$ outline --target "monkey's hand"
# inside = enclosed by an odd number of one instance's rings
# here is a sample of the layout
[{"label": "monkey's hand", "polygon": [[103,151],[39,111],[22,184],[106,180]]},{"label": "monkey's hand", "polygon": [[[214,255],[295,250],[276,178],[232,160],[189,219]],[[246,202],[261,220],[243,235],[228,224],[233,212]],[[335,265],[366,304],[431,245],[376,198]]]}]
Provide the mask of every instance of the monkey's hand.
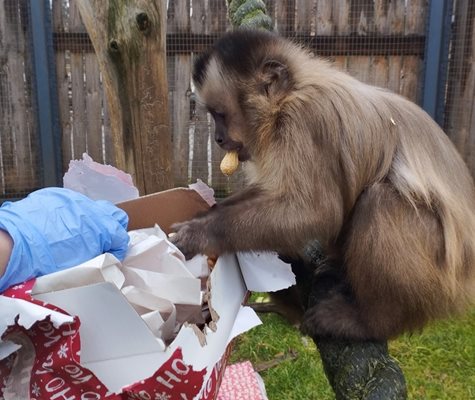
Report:
[{"label": "monkey's hand", "polygon": [[185,257],[188,260],[198,254],[204,254],[210,256],[218,255],[210,249],[210,243],[206,229],[208,222],[206,216],[181,223],[174,224],[171,228],[174,233],[170,238],[170,240],[174,245],[178,247]]}]

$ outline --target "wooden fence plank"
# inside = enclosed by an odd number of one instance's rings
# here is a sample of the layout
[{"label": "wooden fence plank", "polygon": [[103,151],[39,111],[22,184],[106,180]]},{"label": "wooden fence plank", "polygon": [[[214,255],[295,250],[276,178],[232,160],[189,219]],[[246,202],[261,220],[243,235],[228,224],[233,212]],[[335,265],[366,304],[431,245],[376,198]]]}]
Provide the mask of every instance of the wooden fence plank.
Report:
[{"label": "wooden fence plank", "polygon": [[[87,151],[87,117],[85,105],[85,97],[84,64],[84,52],[72,52],[70,58],[72,101],[72,157],[75,159],[81,158],[82,154]],[[86,31],[82,23],[76,1],[71,1],[69,11],[69,30],[76,32]]]},{"label": "wooden fence plank", "polygon": [[333,3],[333,16],[335,24],[335,33],[341,35],[346,35],[350,34],[351,27],[349,18],[350,18],[350,0],[334,0]]},{"label": "wooden fence plank", "polygon": [[[423,65],[423,60],[416,56],[403,56],[402,69],[401,94],[409,99],[413,101],[418,102],[420,95],[421,82],[419,80]],[[406,5],[405,35],[411,35],[424,33],[427,9],[427,4],[426,0],[409,0]]]},{"label": "wooden fence plank", "polygon": [[24,57],[22,68],[24,85],[20,94],[23,97],[26,114],[17,114],[21,128],[17,130],[18,136],[16,137],[17,151],[16,158],[18,169],[23,180],[19,180],[21,192],[25,193],[38,188],[41,181],[39,163],[39,139],[37,133],[37,119],[34,113],[36,100],[34,92],[32,88],[33,84],[33,62],[30,49],[31,37],[29,37],[29,13],[28,4],[22,1],[15,0],[14,3],[18,3],[21,21],[18,27],[25,35],[21,44]]},{"label": "wooden fence plank", "polygon": [[276,2],[275,10],[275,26],[277,31],[281,34],[292,34],[295,30],[295,0],[284,0]]},{"label": "wooden fence plank", "polygon": [[191,182],[195,182],[198,178],[208,183],[208,145],[211,126],[211,121],[208,121],[208,115],[207,111],[203,105],[197,102],[196,107],[196,114],[194,126],[192,131],[193,133],[193,141],[192,164]]},{"label": "wooden fence plank", "polygon": [[[466,162],[473,174],[475,171],[475,64],[473,60],[467,72],[467,88],[465,96],[468,106],[471,102],[471,107],[467,107],[467,113],[470,117],[467,122],[467,126],[469,141],[467,148],[467,153],[465,157]],[[472,58],[475,53],[475,16],[472,16],[472,30],[470,51]],[[464,104],[463,102],[459,104]]]},{"label": "wooden fence plank", "polygon": [[85,101],[87,153],[96,161],[102,163],[103,161],[102,132],[102,102],[100,76],[100,72],[97,60],[94,53],[85,53],[84,58],[85,84]]},{"label": "wooden fence plank", "polygon": [[315,15],[316,5],[315,1],[307,0],[296,0],[295,28],[296,32],[310,35],[315,32],[315,18],[312,17]]},{"label": "wooden fence plank", "polygon": [[[206,32],[206,21],[207,23],[206,15],[206,11],[205,2],[201,0],[191,0],[192,4],[192,15],[190,23],[191,31],[193,33],[202,33]],[[170,32],[170,28],[168,28],[168,32]]]},{"label": "wooden fence plank", "polygon": [[[172,117],[173,147],[173,172],[176,185],[180,186],[188,184],[189,142],[190,101],[191,87],[190,89],[191,66],[191,54],[177,54],[170,57],[171,61],[170,65],[173,69],[170,73],[173,79],[169,86],[172,97],[170,104]],[[168,31],[178,33],[190,33],[190,27],[189,2],[181,0],[171,0],[168,6]],[[193,9],[194,15],[197,19],[201,19],[201,14],[198,9]]]},{"label": "wooden fence plank", "polygon": [[39,186],[38,152],[38,144],[36,126],[33,111],[31,85],[32,67],[27,35],[29,31],[28,22],[27,4],[18,0],[0,0],[0,101],[6,102],[0,106],[1,148],[2,155],[1,164],[2,173],[1,182],[1,190],[3,195],[25,194]]},{"label": "wooden fence plank", "polygon": [[[400,34],[404,32],[405,1],[406,0],[393,0],[389,2],[388,11],[388,30],[393,34]],[[402,56],[397,55],[397,56],[390,55],[388,58],[388,82],[387,87],[396,93],[400,93],[401,74],[402,66]]]},{"label": "wooden fence plank", "polygon": [[326,35],[334,35],[334,30],[333,11],[333,0],[317,0],[316,7],[316,26],[315,28],[317,36]]},{"label": "wooden fence plank", "polygon": [[365,36],[374,31],[374,17],[373,0],[352,0],[350,3],[350,12],[349,17],[350,29],[351,33],[361,36]]},{"label": "wooden fence plank", "polygon": [[388,18],[389,0],[374,0],[374,31],[382,35],[387,35],[390,33],[389,28]]},{"label": "wooden fence plank", "polygon": [[[372,57],[371,64],[371,83],[377,86],[383,87],[387,87],[389,74],[389,64],[388,57],[376,55]],[[374,5],[374,25],[375,33],[382,35],[386,35],[389,33],[388,18],[388,0],[375,0]]]},{"label": "wooden fence plank", "polygon": [[[188,112],[187,118],[192,114],[192,118],[186,126],[190,133],[190,160],[189,175],[193,183],[197,179],[201,179],[205,182],[208,182],[208,147],[209,129],[207,112],[205,108],[198,103],[194,103],[192,110]],[[193,12],[191,19],[191,33],[210,33],[210,2],[203,2],[204,4],[197,5],[197,13]]]},{"label": "wooden fence plank", "polygon": [[208,0],[209,14],[208,22],[206,25],[208,29],[207,33],[214,33],[221,34],[225,32],[227,25],[227,12],[226,1],[220,0]]},{"label": "wooden fence plank", "polygon": [[389,72],[389,64],[388,57],[382,56],[376,56],[372,57],[371,66],[371,76],[369,82],[374,85],[380,87],[386,88],[388,84]]},{"label": "wooden fence plank", "polygon": [[[347,36],[350,32],[350,25],[349,21],[350,13],[350,0],[334,0],[333,3],[333,7],[332,11],[334,24],[334,32],[336,35]],[[346,55],[335,55],[334,60],[335,64],[343,70],[346,71],[348,70],[348,64],[349,60]]]},{"label": "wooden fence plank", "polygon": [[[214,120],[208,115],[207,117],[210,122],[208,126],[208,138],[206,142],[202,141],[201,145],[206,147],[207,160],[209,169],[207,170],[208,176],[201,178],[206,182],[213,186],[219,193],[226,185],[228,181],[221,172],[219,166],[225,152],[217,145],[214,139]],[[206,32],[216,35],[219,35],[225,32],[227,19],[227,11],[225,1],[214,0],[213,2],[210,2],[210,8],[208,13],[211,19],[210,29]],[[221,20],[221,24],[217,22]]]},{"label": "wooden fence plank", "polygon": [[272,20],[274,30],[275,28],[275,20],[276,22],[275,13],[275,6],[276,1],[274,0],[264,0],[265,5],[266,5],[267,14]]},{"label": "wooden fence plank", "polygon": [[[468,154],[464,159],[475,177],[475,63],[472,61],[468,71],[467,86],[468,88],[466,98],[468,104],[472,103],[472,107],[468,109],[471,116],[470,120],[468,121],[469,137],[470,138],[469,145],[466,147],[469,149]],[[472,7],[472,30],[470,52],[472,56],[475,55],[475,7]]]},{"label": "wooden fence plank", "polygon": [[[68,72],[68,62],[66,59],[66,50],[62,49],[57,49],[55,53],[57,87],[59,110],[59,116],[61,131],[61,144],[62,152],[63,172],[68,170],[69,162],[72,158],[72,131],[71,118],[70,81],[70,75]],[[53,26],[54,32],[65,32],[66,12],[64,1],[53,1],[52,6]]]},{"label": "wooden fence plank", "polygon": [[475,176],[475,159],[474,161],[475,148],[474,141],[475,129],[472,123],[474,119],[472,115],[472,110],[469,105],[474,101],[475,95],[475,75],[473,59],[475,52],[475,8],[470,0],[462,0],[457,3],[455,8],[454,31],[451,59],[449,67],[449,85],[447,99],[445,129],[451,139],[455,144],[458,150],[471,169],[472,172]]},{"label": "wooden fence plank", "polygon": [[101,97],[102,101],[103,115],[103,127],[102,127],[104,151],[104,163],[111,165],[115,165],[115,148],[113,143],[113,139],[111,129],[111,124],[109,111],[106,98],[106,94],[104,90],[102,90]]},{"label": "wooden fence plank", "polygon": [[[364,0],[354,0],[350,2],[349,25],[350,32],[359,36],[365,36],[372,31],[374,23],[374,18],[372,5],[372,1]],[[353,56],[348,58],[348,63],[347,67],[349,73],[361,81],[369,83],[371,76],[370,70],[371,66],[371,56]]]}]

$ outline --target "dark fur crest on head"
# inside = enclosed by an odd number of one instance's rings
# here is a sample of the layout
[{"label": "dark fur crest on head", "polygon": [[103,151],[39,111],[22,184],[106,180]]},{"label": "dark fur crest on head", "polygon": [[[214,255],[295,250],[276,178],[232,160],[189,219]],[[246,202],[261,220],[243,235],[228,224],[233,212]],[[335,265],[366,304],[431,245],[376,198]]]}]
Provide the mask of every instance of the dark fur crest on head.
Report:
[{"label": "dark fur crest on head", "polygon": [[[256,62],[258,58],[254,51],[262,48],[262,46],[267,46],[276,41],[277,37],[270,33],[265,31],[244,30],[235,31],[225,36],[216,42],[213,48],[201,54],[195,62],[193,70],[193,80],[198,88],[202,85],[206,78],[206,72],[212,51],[218,58],[222,66],[226,66],[226,72],[234,76],[249,77],[257,68]],[[249,43],[257,45],[250,48]]]}]

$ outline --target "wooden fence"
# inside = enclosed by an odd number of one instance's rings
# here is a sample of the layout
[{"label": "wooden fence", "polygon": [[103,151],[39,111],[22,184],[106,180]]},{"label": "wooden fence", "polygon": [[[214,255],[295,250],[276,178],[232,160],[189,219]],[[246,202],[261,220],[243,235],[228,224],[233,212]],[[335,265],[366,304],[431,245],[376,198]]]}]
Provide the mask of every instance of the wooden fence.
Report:
[{"label": "wooden fence", "polygon": [[[337,66],[366,82],[388,88],[417,102],[421,99],[428,1],[422,0],[299,0],[274,1],[267,0],[268,13],[272,16],[275,30],[314,49],[317,53],[334,61]],[[241,176],[226,178],[218,171],[222,152],[212,141],[213,124],[202,107],[195,101],[190,78],[193,58],[230,27],[227,21],[226,0],[168,0],[167,46],[170,114],[173,143],[175,185],[182,185],[199,178],[213,186],[219,192],[227,192],[241,186]],[[67,169],[69,160],[80,158],[83,152],[88,152],[96,161],[114,164],[107,108],[101,84],[101,76],[89,38],[82,23],[74,0],[52,0],[52,9],[62,147],[63,170]],[[5,92],[4,85],[7,80],[10,88],[16,85],[20,92],[29,81],[26,61],[21,68],[12,64],[6,74],[0,68],[0,101],[6,97],[1,93],[7,93],[8,103],[20,108],[20,113],[29,117],[16,123],[14,137],[23,136],[15,145],[32,147],[35,128],[32,113],[21,111],[22,101],[11,91]],[[1,154],[4,160],[10,154],[15,154],[17,164],[23,168],[7,170],[3,166],[0,187],[4,194],[11,190],[22,190],[18,183],[23,173],[38,176],[37,168],[23,167],[37,162],[32,151],[26,161],[21,149],[7,154],[4,130],[15,121],[0,110],[0,128],[2,132]],[[10,24],[5,24],[0,19],[0,65],[8,44],[3,38],[7,28],[18,49],[26,60],[25,31],[17,20],[11,18]],[[473,12],[465,17],[464,41],[473,45]],[[473,87],[467,87],[466,76],[463,81],[464,96],[473,103]],[[21,0],[0,0],[0,16],[7,3],[21,3]],[[459,106],[457,90],[451,98],[453,111]],[[473,61],[464,52],[463,62],[470,64],[473,71]],[[464,3],[469,4],[469,0],[455,2],[461,11]]]}]

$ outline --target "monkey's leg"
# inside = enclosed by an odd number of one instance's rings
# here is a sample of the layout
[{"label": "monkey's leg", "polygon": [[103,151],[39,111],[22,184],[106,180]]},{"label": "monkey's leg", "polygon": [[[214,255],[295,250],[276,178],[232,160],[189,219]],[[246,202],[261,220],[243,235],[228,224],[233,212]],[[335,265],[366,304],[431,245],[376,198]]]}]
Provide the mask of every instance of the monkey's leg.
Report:
[{"label": "monkey's leg", "polygon": [[296,285],[289,288],[275,292],[269,293],[271,302],[265,303],[253,303],[249,304],[255,311],[263,313],[270,312],[279,314],[295,327],[300,327],[307,304],[312,285],[312,281],[315,271],[320,267],[325,267],[326,257],[319,242],[315,240],[307,244],[304,252],[306,260],[311,260],[307,263],[300,259],[294,259],[285,255],[280,254],[279,258],[286,263],[291,265],[292,270],[296,278]]},{"label": "monkey's leg", "polygon": [[287,289],[269,293],[270,298],[270,302],[258,303],[253,303],[247,304],[257,312],[264,313],[275,313],[280,315],[295,327],[299,327],[303,316],[303,308],[297,288],[294,286]]},{"label": "monkey's leg", "polygon": [[445,249],[442,227],[436,212],[425,208],[421,205],[416,209],[408,203],[388,184],[377,184],[368,189],[360,198],[351,221],[350,232],[345,244],[345,257],[346,275],[359,308],[359,317],[370,333],[370,337],[384,339],[394,337],[406,331],[412,331],[422,328],[432,316],[442,313],[449,307],[450,295],[444,263]]},{"label": "monkey's leg", "polygon": [[384,340],[398,335],[406,331],[413,331],[422,327],[432,316],[445,311],[449,306],[450,297],[448,293],[443,265],[440,264],[444,257],[444,244],[442,230],[440,223],[434,212],[421,207],[417,209],[403,200],[390,184],[377,184],[366,190],[361,196],[355,208],[343,242],[345,277],[346,289],[329,290],[323,298],[306,312],[303,327],[308,334],[325,335],[350,339],[375,339]]},{"label": "monkey's leg", "polygon": [[[387,343],[383,341],[362,341],[342,339],[311,335],[320,353],[326,375],[334,391],[337,400],[403,400],[407,398],[407,391],[404,376],[398,364],[388,353]],[[312,309],[318,305],[319,301],[328,297],[329,293],[341,290],[346,291],[340,265],[323,264],[321,260],[311,256],[306,260],[305,265],[307,271],[315,271],[313,282],[311,276],[299,276],[297,282],[308,297],[308,308]],[[302,272],[304,262],[295,260],[291,265],[294,271],[297,265]]]},{"label": "monkey's leg", "polygon": [[331,261],[327,260],[314,268],[311,275],[308,276],[307,281],[311,282],[311,287],[306,290],[308,307],[305,312],[303,319],[302,331],[310,336],[328,337],[363,340],[370,338],[370,333],[361,319],[359,310],[345,276],[341,262],[335,260]]}]

